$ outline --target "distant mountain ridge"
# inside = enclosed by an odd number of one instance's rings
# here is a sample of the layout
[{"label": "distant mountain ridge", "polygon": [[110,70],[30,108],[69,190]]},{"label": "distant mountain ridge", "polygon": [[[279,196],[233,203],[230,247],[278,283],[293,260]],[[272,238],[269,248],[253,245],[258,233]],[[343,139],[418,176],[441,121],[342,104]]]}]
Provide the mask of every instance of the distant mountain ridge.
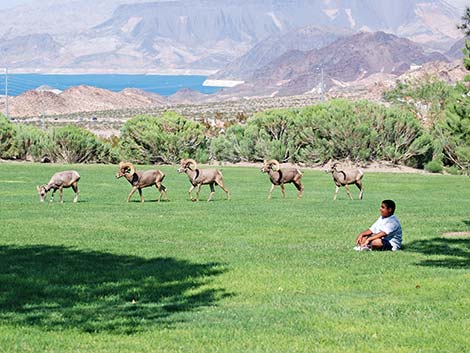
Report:
[{"label": "distant mountain ridge", "polygon": [[[52,68],[122,70],[130,69],[163,71],[179,69],[184,70],[193,69],[218,70],[249,51],[253,46],[271,36],[280,36],[303,27],[314,25],[327,32],[339,34],[343,31],[386,31],[444,50],[461,37],[454,25],[460,20],[459,12],[443,0],[288,0],[206,0],[196,1],[182,0],[168,1],[118,0],[114,2],[110,0],[96,1],[89,0],[61,1],[44,0],[43,5],[23,6],[21,11],[15,10],[3,14],[5,19],[0,25],[0,37],[10,42],[8,49],[0,59],[0,65],[15,68]],[[55,46],[46,45],[44,56],[40,51],[44,38],[38,38],[38,51],[33,55],[26,53],[24,60],[16,60],[23,52],[24,37],[39,34],[49,35]],[[36,59],[45,56],[47,60]]]},{"label": "distant mountain ridge", "polygon": [[225,79],[246,80],[250,78],[256,70],[268,64],[286,52],[294,50],[305,51],[321,48],[333,42],[345,34],[320,29],[313,26],[307,26],[289,32],[285,34],[273,36],[261,41],[245,54],[224,67],[224,68],[209,78],[214,79]]},{"label": "distant mountain ridge", "polygon": [[231,90],[234,94],[250,94],[268,95],[274,93],[278,95],[285,95],[302,94],[318,88],[321,82],[323,72],[323,84],[325,89],[343,82],[350,82],[362,79],[377,73],[399,75],[409,70],[412,66],[434,61],[448,61],[446,57],[438,52],[426,53],[421,46],[407,39],[382,32],[369,33],[363,32],[349,36],[345,36],[322,48],[305,51],[293,50],[285,53],[268,64],[259,68],[247,79],[248,83],[236,87]]}]

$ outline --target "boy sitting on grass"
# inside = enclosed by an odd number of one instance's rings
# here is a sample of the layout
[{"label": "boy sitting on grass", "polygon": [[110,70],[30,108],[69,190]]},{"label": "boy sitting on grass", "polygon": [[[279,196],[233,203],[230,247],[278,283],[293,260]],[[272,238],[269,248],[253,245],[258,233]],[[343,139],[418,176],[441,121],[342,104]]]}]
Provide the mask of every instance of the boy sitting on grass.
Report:
[{"label": "boy sitting on grass", "polygon": [[394,201],[390,200],[383,200],[381,204],[380,211],[381,215],[375,223],[368,229],[362,232],[357,236],[356,241],[357,246],[354,249],[358,251],[367,250],[390,250],[395,251],[401,249],[402,239],[402,232],[401,225],[394,213],[396,206]]}]

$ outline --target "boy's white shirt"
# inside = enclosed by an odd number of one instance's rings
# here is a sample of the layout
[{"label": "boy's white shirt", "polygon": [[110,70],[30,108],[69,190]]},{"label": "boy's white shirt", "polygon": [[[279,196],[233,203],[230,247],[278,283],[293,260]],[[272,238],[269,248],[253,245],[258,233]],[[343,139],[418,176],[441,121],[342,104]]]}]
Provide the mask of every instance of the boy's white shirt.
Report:
[{"label": "boy's white shirt", "polygon": [[401,225],[399,221],[395,215],[394,215],[384,218],[381,215],[378,219],[369,229],[370,229],[374,235],[383,231],[387,234],[384,238],[389,241],[392,246],[392,250],[397,250],[401,248],[402,240],[402,232]]}]

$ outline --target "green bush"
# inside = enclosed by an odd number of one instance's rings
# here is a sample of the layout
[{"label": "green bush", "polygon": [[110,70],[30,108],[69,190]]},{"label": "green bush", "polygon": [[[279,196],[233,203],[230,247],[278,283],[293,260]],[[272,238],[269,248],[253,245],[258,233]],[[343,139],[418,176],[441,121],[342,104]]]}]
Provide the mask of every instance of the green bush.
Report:
[{"label": "green bush", "polygon": [[0,158],[9,159],[15,157],[15,134],[16,132],[13,124],[6,118],[2,115],[0,115]]},{"label": "green bush", "polygon": [[425,164],[425,170],[432,173],[440,173],[444,170],[442,162],[437,160],[433,160]]},{"label": "green bush", "polygon": [[458,167],[454,166],[448,166],[450,167],[445,167],[444,169],[448,174],[455,175],[459,175],[461,174],[461,170]]},{"label": "green bush", "polygon": [[63,127],[53,128],[51,135],[51,143],[47,151],[54,162],[67,163],[84,163],[93,162],[114,163],[117,159],[116,154],[109,143],[104,143],[92,133],[84,129],[71,125]]},{"label": "green bush", "polygon": [[399,163],[418,164],[429,157],[429,152],[432,147],[432,140],[429,135],[419,123],[412,113],[398,108],[387,108],[367,101],[353,102],[342,100],[335,100],[330,102],[297,110],[274,110],[257,114],[249,119],[245,126],[229,127],[225,135],[213,139],[211,145],[211,153],[219,160],[241,161],[239,160],[256,161],[273,158],[283,161],[311,163],[325,162],[331,159],[349,159],[355,161],[384,160]]},{"label": "green bush", "polygon": [[201,124],[189,120],[173,112],[166,112],[160,117],[144,116],[138,116],[127,121],[121,130],[121,141],[120,145],[122,156],[127,160],[140,163],[155,163],[159,162],[168,163],[174,163],[183,158],[195,158],[208,159],[207,150],[207,140],[205,136],[205,129]]},{"label": "green bush", "polygon": [[15,154],[18,159],[27,160],[40,161],[51,147],[51,140],[49,135],[45,132],[35,127],[30,125],[19,124],[15,126],[16,133],[15,136]]}]

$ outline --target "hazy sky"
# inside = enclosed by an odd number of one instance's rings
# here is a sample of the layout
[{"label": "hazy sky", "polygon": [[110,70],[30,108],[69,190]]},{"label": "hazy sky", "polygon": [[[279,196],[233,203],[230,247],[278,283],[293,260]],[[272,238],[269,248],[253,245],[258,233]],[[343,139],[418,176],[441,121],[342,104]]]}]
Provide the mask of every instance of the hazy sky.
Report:
[{"label": "hazy sky", "polygon": [[[0,0],[0,9],[10,8],[11,7],[22,4],[30,2],[42,2],[45,0]],[[464,8],[465,4],[466,5],[470,6],[470,0],[446,0],[447,2],[456,6],[460,8]],[[132,3],[132,0],[129,0],[129,3]],[[193,0],[196,1],[198,0]]]}]

